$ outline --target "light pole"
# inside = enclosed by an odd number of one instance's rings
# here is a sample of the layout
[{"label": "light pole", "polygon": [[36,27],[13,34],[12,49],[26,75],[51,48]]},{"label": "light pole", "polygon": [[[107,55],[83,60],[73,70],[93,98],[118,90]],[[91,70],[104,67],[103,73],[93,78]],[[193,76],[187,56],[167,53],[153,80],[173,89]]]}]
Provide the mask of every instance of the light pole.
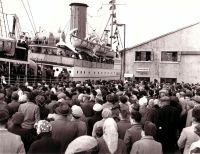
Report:
[{"label": "light pole", "polygon": [[124,78],[125,66],[125,57],[126,43],[126,24],[117,24],[117,26],[121,26],[119,27],[123,26],[124,35],[123,42],[123,49],[121,53],[121,68],[120,79],[123,79]]}]

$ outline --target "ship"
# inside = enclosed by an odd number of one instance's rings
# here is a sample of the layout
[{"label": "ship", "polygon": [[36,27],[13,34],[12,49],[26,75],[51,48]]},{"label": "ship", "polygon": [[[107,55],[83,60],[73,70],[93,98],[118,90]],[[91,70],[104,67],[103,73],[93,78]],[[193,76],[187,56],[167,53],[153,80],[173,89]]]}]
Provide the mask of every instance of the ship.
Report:
[{"label": "ship", "polygon": [[[116,17],[115,9],[115,0],[111,0],[108,4],[112,7],[110,16],[111,24],[111,31],[105,28],[103,33],[103,37],[100,37],[95,34],[86,34],[87,11],[88,5],[84,3],[75,3],[77,2],[70,3],[71,16],[70,23],[70,32],[66,36],[65,32],[60,30],[58,36],[54,36],[51,32],[47,38],[38,33],[29,45],[29,54],[30,60],[34,61],[36,65],[35,70],[37,75],[46,80],[51,81],[56,79],[60,77],[60,74],[62,74],[69,80],[74,81],[97,80],[113,80],[120,79],[120,74],[121,60],[117,56],[117,51],[113,49],[112,42],[113,44],[113,38],[116,38],[113,25]],[[110,38],[109,35],[109,31],[110,33]],[[111,43],[108,42],[111,40]]]},{"label": "ship", "polygon": [[[28,68],[30,63],[28,61],[28,46],[27,42],[30,38],[26,37],[24,33],[22,33],[20,25],[18,16],[15,14],[10,14],[4,13],[2,1],[0,0],[0,73],[1,83],[2,85],[7,84],[14,84],[21,81],[21,83],[23,83],[27,81]],[[8,19],[12,19],[12,25],[9,24]]]},{"label": "ship", "polygon": [[[120,74],[121,62],[120,58],[117,58],[117,50],[114,50],[112,44],[113,39],[116,38],[117,31],[114,32],[114,24],[116,24],[115,0],[111,0],[109,4],[112,8],[109,20],[112,21],[110,25],[111,29],[109,31],[106,26],[103,33],[103,38],[93,33],[86,36],[86,31],[87,9],[88,5],[84,3],[72,3],[69,5],[71,10],[71,15],[70,32],[66,36],[64,31],[59,31],[59,36],[55,36],[50,32],[48,37],[42,36],[40,32],[36,32],[34,39],[32,39],[25,34],[21,29],[18,17],[14,13],[13,18],[13,26],[8,25],[8,21],[7,16],[10,15],[3,12],[3,8],[2,1],[0,1],[0,7],[1,11],[0,20],[0,60],[1,68],[0,66],[1,84],[6,83],[10,84],[33,83],[44,81],[49,82],[63,80],[81,81],[90,80],[113,80],[120,79]],[[12,31],[8,28],[12,26]],[[110,37],[108,36],[110,31]]]}]

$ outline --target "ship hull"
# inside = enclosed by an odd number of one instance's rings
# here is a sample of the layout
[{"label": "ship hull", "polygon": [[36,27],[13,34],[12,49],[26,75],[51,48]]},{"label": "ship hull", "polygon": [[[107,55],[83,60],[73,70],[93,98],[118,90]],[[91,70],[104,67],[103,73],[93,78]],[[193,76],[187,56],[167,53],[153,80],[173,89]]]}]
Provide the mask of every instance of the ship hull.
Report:
[{"label": "ship hull", "polygon": [[[41,65],[44,69],[45,66],[51,66],[55,68],[54,70],[55,72],[58,67],[61,72],[64,68],[65,70],[66,68],[70,75],[70,80],[74,81],[78,81],[93,80],[100,80],[98,79],[105,80],[116,80],[120,79],[120,64],[118,63],[110,64],[106,63],[94,62],[78,59],[73,58],[71,57],[67,57],[52,55],[43,54],[39,53],[31,53],[30,55],[30,59],[34,61],[37,65]],[[57,74],[56,76],[53,77],[57,77]],[[59,72],[56,73],[59,74]]]}]

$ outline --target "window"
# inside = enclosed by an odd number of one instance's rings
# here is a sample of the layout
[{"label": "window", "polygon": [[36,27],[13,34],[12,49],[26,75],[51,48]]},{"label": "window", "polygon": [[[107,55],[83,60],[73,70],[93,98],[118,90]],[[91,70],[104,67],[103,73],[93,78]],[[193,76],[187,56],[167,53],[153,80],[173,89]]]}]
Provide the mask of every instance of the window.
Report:
[{"label": "window", "polygon": [[135,80],[139,82],[141,81],[145,81],[149,82],[150,81],[150,77],[135,77]]},{"label": "window", "polygon": [[160,81],[162,83],[171,83],[172,84],[177,82],[177,79],[175,78],[161,78]]},{"label": "window", "polygon": [[163,51],[161,54],[161,61],[170,61],[174,62],[178,61],[178,52],[169,52]]},{"label": "window", "polygon": [[135,57],[135,61],[151,61],[152,58],[150,57],[152,56],[150,51],[136,51]]}]

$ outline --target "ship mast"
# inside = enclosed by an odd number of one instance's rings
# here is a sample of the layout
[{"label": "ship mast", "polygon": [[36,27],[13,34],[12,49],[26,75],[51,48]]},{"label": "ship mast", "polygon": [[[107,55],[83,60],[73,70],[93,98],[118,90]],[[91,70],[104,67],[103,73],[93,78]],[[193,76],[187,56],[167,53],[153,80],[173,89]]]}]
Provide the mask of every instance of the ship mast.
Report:
[{"label": "ship mast", "polygon": [[8,34],[6,24],[5,14],[3,8],[2,0],[0,0],[0,32],[2,37],[8,37]]},{"label": "ship mast", "polygon": [[[116,11],[115,13],[116,5],[116,0],[112,0],[108,3],[110,4],[104,4],[106,5],[110,5],[110,9],[111,11],[108,21],[106,25],[103,33],[101,37],[102,40],[103,36],[105,37],[106,33],[107,35],[110,30],[110,33],[110,46],[112,50],[113,46],[113,39],[117,38],[115,36],[114,30],[114,26],[116,23]],[[109,24],[110,22],[110,29],[109,31],[107,28]]]},{"label": "ship mast", "polygon": [[111,3],[111,11],[112,9],[111,18],[111,34],[110,39],[111,37],[111,48],[112,50],[113,37],[114,39],[113,32],[113,28],[114,16],[114,12],[115,14],[114,9],[116,8],[115,4],[115,0],[111,0],[109,4]]}]

